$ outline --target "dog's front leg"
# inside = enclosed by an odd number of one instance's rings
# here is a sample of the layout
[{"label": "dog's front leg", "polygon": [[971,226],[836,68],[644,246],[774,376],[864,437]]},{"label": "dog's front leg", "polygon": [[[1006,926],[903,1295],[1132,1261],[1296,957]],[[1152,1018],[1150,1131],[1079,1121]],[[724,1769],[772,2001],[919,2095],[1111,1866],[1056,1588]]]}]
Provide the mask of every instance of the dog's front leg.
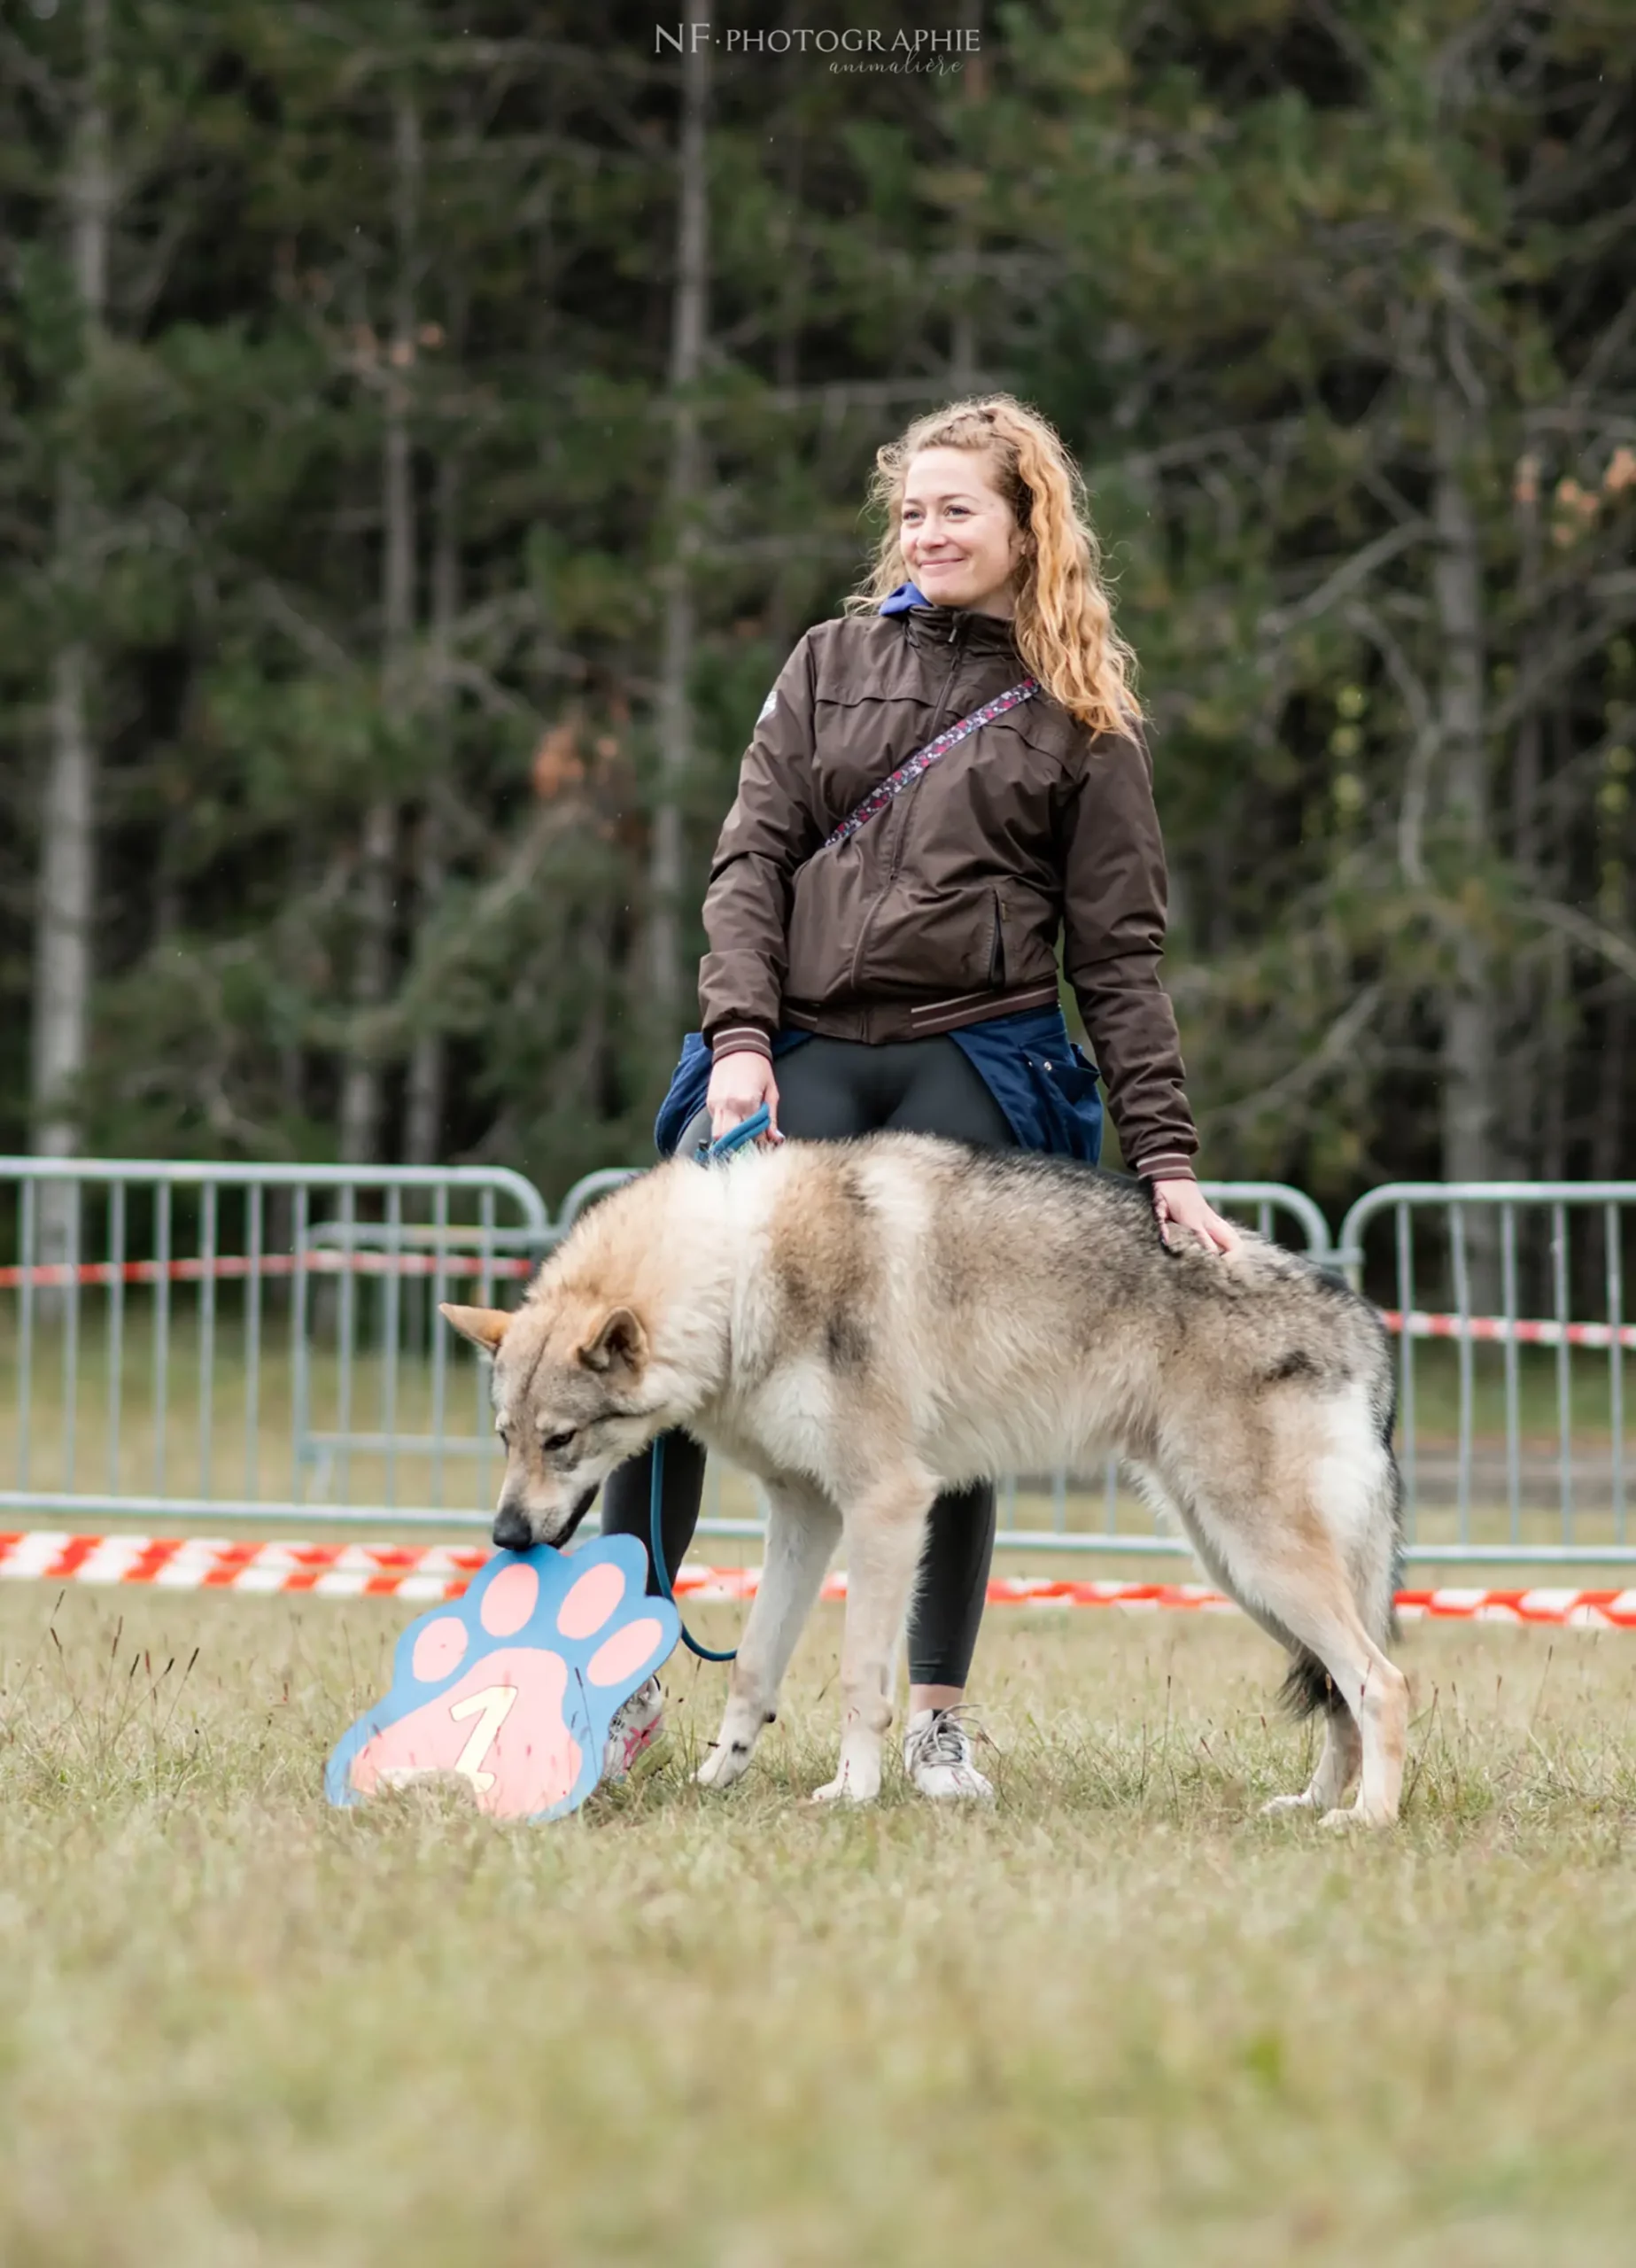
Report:
[{"label": "dog's front leg", "polygon": [[730,1676],[729,1697],[717,1743],[695,1775],[701,1784],[724,1789],[742,1775],[764,1726],[771,1720],[779,1690],[795,1645],[815,1599],[841,1530],[841,1516],[833,1503],[810,1482],[785,1476],[767,1487],[768,1526],[763,1574]]},{"label": "dog's front leg", "polygon": [[846,1515],[848,1593],[841,1669],[843,1713],[839,1768],[835,1779],[816,1791],[814,1800],[872,1801],[880,1790],[882,1739],[892,1720],[892,1689],[898,1642],[907,1617],[936,1485],[920,1472],[903,1471],[869,1487]]}]

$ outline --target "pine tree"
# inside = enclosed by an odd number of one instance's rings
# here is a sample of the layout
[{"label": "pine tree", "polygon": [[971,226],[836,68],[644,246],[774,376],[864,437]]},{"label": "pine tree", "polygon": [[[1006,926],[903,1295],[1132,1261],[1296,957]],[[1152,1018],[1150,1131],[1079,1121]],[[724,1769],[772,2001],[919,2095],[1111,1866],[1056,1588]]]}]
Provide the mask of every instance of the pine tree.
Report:
[{"label": "pine tree", "polygon": [[[1020,87],[1002,121],[1015,224],[1056,249],[1060,277],[1029,353],[1085,447],[1128,556],[1124,618],[1147,658],[1181,905],[1179,984],[1199,1091],[1213,1165],[1274,1161],[1328,1186],[1415,1156],[1451,1177],[1485,1178],[1541,1163],[1540,1131],[1514,1103],[1516,1048],[1544,1081],[1547,1054],[1528,1031],[1542,925],[1573,922],[1574,854],[1559,827],[1554,882],[1537,874],[1539,778],[1516,811],[1503,800],[1507,744],[1537,738],[1562,678],[1528,664],[1542,589],[1522,571],[1514,490],[1539,487],[1547,432],[1557,484],[1556,544],[1575,554],[1574,573],[1550,578],[1567,651],[1595,652],[1628,621],[1633,594],[1586,567],[1600,542],[1612,547],[1617,429],[1632,366],[1616,279],[1630,237],[1598,214],[1615,183],[1631,177],[1632,112],[1613,9],[1414,7],[1384,0],[1345,12],[1081,6],[1020,37]],[[1070,336],[1092,350],[1070,368]]]}]

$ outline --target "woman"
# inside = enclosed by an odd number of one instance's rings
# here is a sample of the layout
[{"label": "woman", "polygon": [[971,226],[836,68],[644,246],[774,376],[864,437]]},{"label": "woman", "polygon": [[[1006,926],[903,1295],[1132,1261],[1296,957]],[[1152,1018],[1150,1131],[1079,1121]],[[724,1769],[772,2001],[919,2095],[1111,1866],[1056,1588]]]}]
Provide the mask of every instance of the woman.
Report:
[{"label": "woman", "polygon": [[[879,454],[872,493],[888,521],[872,575],[842,615],[803,636],[764,705],[712,866],[705,908],[700,1019],[660,1119],[661,1149],[690,1148],[767,1106],[775,1136],[836,1139],[887,1127],[1063,1152],[1096,1162],[1101,1127],[1095,1073],[1070,1045],[1058,1002],[1058,942],[1101,1069],[1126,1160],[1150,1186],[1160,1236],[1186,1232],[1224,1252],[1237,1239],[1199,1192],[1174,1014],[1159,978],[1167,878],[1127,648],[1114,632],[1076,467],[1048,423],[1009,396],[996,395],[930,413]],[[960,1715],[995,1537],[995,1488],[986,1483],[937,1501],[909,1632],[911,1695],[903,1757],[914,1785],[933,1798],[989,1797]],[[679,1433],[665,1441],[663,1535],[669,1566],[678,1566],[698,1521],[704,1454]],[[646,1456],[616,1471],[607,1486],[603,1531],[647,1535],[651,1465]],[[609,1768],[624,1770],[658,1730],[661,1697],[655,1680],[616,1720]],[[888,798],[870,793],[916,752],[993,702],[996,711]]]}]

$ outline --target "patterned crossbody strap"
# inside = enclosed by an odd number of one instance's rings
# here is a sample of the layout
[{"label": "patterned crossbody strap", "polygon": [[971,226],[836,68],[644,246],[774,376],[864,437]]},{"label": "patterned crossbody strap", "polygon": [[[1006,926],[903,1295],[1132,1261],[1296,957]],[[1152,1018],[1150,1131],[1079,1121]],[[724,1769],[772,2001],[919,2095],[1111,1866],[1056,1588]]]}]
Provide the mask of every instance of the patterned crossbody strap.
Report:
[{"label": "patterned crossbody strap", "polygon": [[845,843],[935,764],[939,759],[983,726],[1030,699],[1040,689],[1038,680],[1028,677],[948,727],[881,781],[834,828],[820,846],[821,850],[830,850]]}]

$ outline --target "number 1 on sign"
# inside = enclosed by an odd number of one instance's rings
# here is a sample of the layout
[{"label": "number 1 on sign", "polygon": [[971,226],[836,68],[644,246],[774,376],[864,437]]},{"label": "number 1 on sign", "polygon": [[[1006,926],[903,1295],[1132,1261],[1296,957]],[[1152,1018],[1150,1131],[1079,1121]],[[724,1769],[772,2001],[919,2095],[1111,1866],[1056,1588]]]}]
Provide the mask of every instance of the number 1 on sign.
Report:
[{"label": "number 1 on sign", "polygon": [[453,1720],[477,1720],[453,1769],[468,1778],[480,1795],[493,1787],[496,1775],[479,1768],[517,1697],[518,1687],[498,1684],[472,1695],[450,1708],[449,1714]]}]

